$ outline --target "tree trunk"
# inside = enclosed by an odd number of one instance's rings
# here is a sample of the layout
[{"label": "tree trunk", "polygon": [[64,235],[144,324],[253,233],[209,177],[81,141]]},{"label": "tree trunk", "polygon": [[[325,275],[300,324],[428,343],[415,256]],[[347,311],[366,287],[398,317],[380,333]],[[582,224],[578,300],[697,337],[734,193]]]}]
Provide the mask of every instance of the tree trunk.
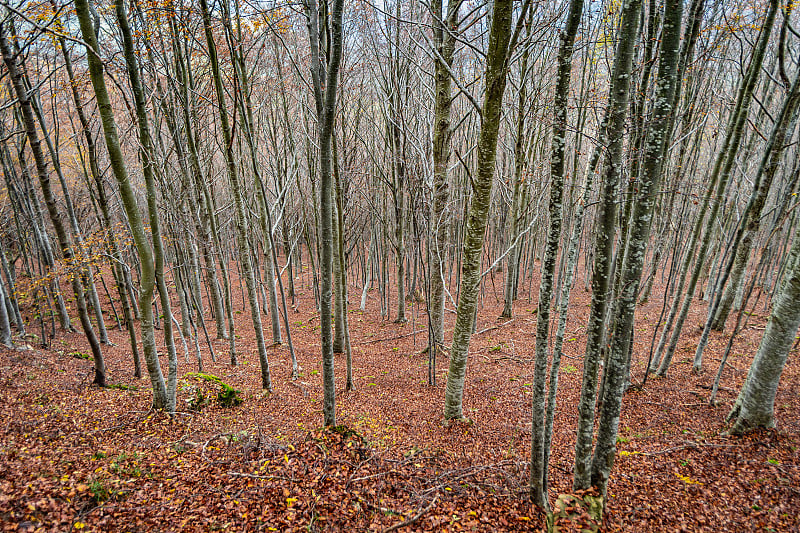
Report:
[{"label": "tree trunk", "polygon": [[95,368],[94,384],[104,388],[106,382],[105,365],[99,342],[92,327],[85,301],[85,295],[80,280],[81,273],[84,267],[80,264],[72,264],[74,257],[70,235],[61,218],[51,186],[46,162],[36,127],[33,106],[23,81],[22,69],[18,66],[16,57],[13,53],[7,35],[7,27],[0,23],[0,52],[7,67],[13,88],[16,94],[30,148],[33,154],[38,177],[46,207],[57,236],[64,260],[72,268],[78,270],[71,276],[71,283],[82,327],[92,350]]},{"label": "tree trunk", "polygon": [[87,61],[101,119],[111,166],[118,184],[122,201],[128,220],[139,258],[141,271],[139,307],[141,319],[142,341],[146,363],[153,390],[153,407],[157,409],[166,409],[171,403],[168,398],[167,390],[159,364],[154,333],[153,312],[151,303],[155,282],[155,276],[152,251],[146,236],[142,220],[124,162],[116,127],[113,111],[104,78],[102,60],[97,54],[98,44],[87,0],[75,0],[75,7],[83,39],[87,46]]},{"label": "tree trunk", "polygon": [[217,100],[217,106],[223,137],[223,150],[226,162],[227,175],[234,199],[235,213],[235,222],[239,253],[247,289],[247,296],[249,303],[255,335],[261,371],[262,388],[271,392],[272,386],[269,365],[267,356],[254,272],[252,264],[250,243],[247,238],[247,218],[244,208],[243,193],[239,179],[237,166],[234,158],[232,132],[229,124],[228,117],[219,65],[211,25],[211,21],[207,1],[201,0],[200,3],[206,40],[209,51],[212,73]]},{"label": "tree trunk", "polygon": [[449,185],[447,168],[450,157],[450,142],[452,134],[450,125],[451,107],[451,80],[449,71],[453,63],[458,14],[463,0],[448,0],[447,20],[443,20],[442,0],[433,0],[430,5],[433,16],[433,37],[437,53],[434,60],[434,79],[435,85],[433,146],[432,147],[433,169],[433,195],[431,221],[434,236],[429,273],[430,279],[430,304],[429,317],[433,339],[429,339],[429,346],[443,347],[444,295],[445,291],[444,276],[446,249],[448,242],[448,218],[447,204],[449,200]]},{"label": "tree trunk", "polygon": [[153,148],[146,108],[144,90],[139,75],[139,67],[135,55],[132,36],[123,2],[117,2],[115,6],[117,19],[123,39],[123,46],[126,63],[133,92],[139,133],[141,159],[145,183],[151,236],[152,236],[155,279],[160,298],[164,320],[164,341],[167,347],[168,357],[167,395],[168,401],[167,409],[171,412],[176,409],[177,377],[177,367],[178,363],[173,334],[173,319],[169,295],[164,276],[164,253],[158,214],[157,196],[153,171]]},{"label": "tree trunk", "polygon": [[[753,192],[742,216],[742,226],[737,230],[732,246],[733,256],[728,262],[719,284],[720,287],[725,287],[734,268],[739,267],[743,271],[748,259],[753,241],[760,225],[761,214],[786,145],[787,135],[793,133],[800,97],[800,76],[796,76],[779,115],[766,146],[754,181]],[[713,304],[710,308],[707,322],[697,346],[693,366],[694,372],[699,372],[702,365],[702,357],[715,318],[718,314],[721,298],[715,298]],[[733,297],[739,286],[732,283],[727,286],[732,289]],[[738,253],[743,250],[743,257]],[[740,280],[742,274],[738,273]]]},{"label": "tree trunk", "polygon": [[[319,236],[321,283],[320,312],[324,395],[323,400],[324,426],[336,426],[335,387],[331,322],[331,309],[333,274],[333,209],[332,141],[338,82],[338,76],[342,53],[342,20],[344,0],[335,0],[329,20],[319,12],[316,0],[306,0],[306,6],[311,54],[311,73],[317,114],[320,162],[320,207]],[[330,34],[330,53],[325,64],[321,60],[323,48],[320,38]],[[320,22],[326,23],[325,32],[319,26]]]},{"label": "tree trunk", "polygon": [[735,421],[729,433],[740,434],[752,429],[774,427],[774,403],[778,384],[790,350],[795,342],[800,320],[800,232],[796,231],[789,261],[793,267],[786,272],[781,291],[777,297],[757,352],[743,387],[727,419]]},{"label": "tree trunk", "polygon": [[[466,225],[457,313],[451,350],[445,397],[444,416],[447,420],[464,418],[462,405],[468,350],[477,303],[477,295],[480,279],[480,264],[486,229],[496,161],[496,151],[502,104],[507,78],[507,63],[510,46],[513,5],[512,0],[496,0],[493,7],[485,76],[486,90],[482,107],[482,124],[478,144],[477,171],[473,185],[473,193]],[[519,17],[524,17],[530,3],[526,2]]]},{"label": "tree trunk", "polygon": [[[736,105],[732,114],[723,148],[718,155],[709,183],[717,185],[713,193],[714,201],[708,219],[711,223],[706,231],[696,258],[695,264],[680,310],[676,316],[670,340],[657,371],[657,375],[665,376],[675,351],[685,319],[704,265],[707,253],[711,243],[712,227],[721,206],[724,192],[731,175],[756,85],[779,4],[778,0],[771,0],[769,10],[747,71],[740,87]],[[697,241],[702,229],[702,225],[710,196],[706,196],[698,218],[687,258],[682,271],[687,271]],[[673,315],[681,294],[677,292],[671,315]],[[664,336],[668,332],[665,327]]]},{"label": "tree trunk", "polygon": [[606,312],[609,304],[612,271],[613,241],[615,229],[617,189],[621,170],[623,141],[628,105],[631,68],[641,6],[641,0],[628,0],[623,4],[619,38],[616,49],[607,112],[608,120],[607,133],[608,145],[605,159],[602,196],[595,229],[594,261],[592,283],[592,296],[589,323],[587,327],[587,341],[579,409],[573,486],[575,490],[588,489],[592,483],[591,474],[592,446],[599,360],[604,334]]},{"label": "tree trunk", "polygon": [[755,238],[759,230],[763,210],[782,156],[796,125],[799,99],[798,78],[796,78],[784,103],[780,116],[773,129],[768,146],[758,171],[759,176],[764,176],[761,180],[755,179],[759,187],[754,186],[752,204],[743,223],[745,229],[740,243],[735,251],[735,258],[727,285],[726,283],[710,328],[717,331],[722,331],[738,291],[739,292]]},{"label": "tree trunk", "polygon": [[591,475],[592,485],[605,495],[607,483],[614,460],[622,397],[627,380],[630,361],[630,349],[633,332],[634,315],[647,246],[649,242],[656,195],[662,179],[666,153],[665,146],[670,140],[672,122],[671,117],[674,112],[680,42],[683,0],[666,0],[664,7],[664,21],[661,36],[658,76],[656,81],[652,124],[647,133],[636,200],[630,224],[630,232],[626,253],[622,263],[620,292],[617,296],[617,313],[607,366],[605,372],[606,379]]},{"label": "tree trunk", "polygon": [[[545,476],[545,459],[550,454],[544,449],[545,439],[545,394],[548,360],[548,343],[550,320],[550,311],[557,257],[562,228],[563,200],[568,104],[573,48],[583,9],[583,0],[571,0],[565,27],[560,36],[561,41],[557,58],[558,72],[554,96],[553,129],[551,140],[550,177],[549,226],[544,258],[542,264],[538,301],[534,374],[532,388],[532,438],[530,495],[534,504],[541,508],[549,509]],[[551,387],[556,387],[558,382],[551,382]]]}]

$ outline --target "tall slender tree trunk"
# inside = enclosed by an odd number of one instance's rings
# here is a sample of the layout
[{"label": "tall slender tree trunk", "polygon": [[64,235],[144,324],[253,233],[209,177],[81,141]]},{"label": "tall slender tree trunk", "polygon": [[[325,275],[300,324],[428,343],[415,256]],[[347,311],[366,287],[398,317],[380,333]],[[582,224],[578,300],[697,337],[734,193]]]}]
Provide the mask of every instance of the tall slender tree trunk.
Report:
[{"label": "tall slender tree trunk", "polygon": [[243,193],[234,156],[232,132],[229,122],[225,98],[215,44],[212,31],[210,14],[206,0],[200,0],[205,35],[208,48],[217,101],[217,106],[223,137],[223,150],[226,162],[226,170],[234,199],[235,213],[235,222],[239,253],[244,277],[247,287],[247,293],[255,335],[261,371],[262,388],[272,391],[272,386],[269,365],[267,356],[254,272],[252,264],[250,243],[247,238],[247,218],[244,208]]},{"label": "tall slender tree trunk", "polygon": [[[778,0],[771,0],[769,10],[745,76],[742,81],[736,103],[729,123],[725,141],[718,155],[709,181],[712,188],[716,185],[712,193],[714,201],[707,219],[713,223],[718,215],[723,199],[723,194],[730,178],[746,122],[756,83],[759,77],[767,45],[778,9]],[[670,315],[676,318],[666,349],[661,357],[661,361],[656,374],[662,376],[666,375],[679,340],[681,331],[697,286],[711,242],[713,225],[709,224],[701,243],[679,312],[675,314],[681,295],[678,290]],[[703,206],[700,210],[693,234],[689,252],[682,268],[682,279],[688,270],[696,243],[702,230],[703,222],[711,194],[704,199]],[[666,326],[662,336],[665,340],[668,330]]]},{"label": "tall slender tree trunk", "polygon": [[[759,228],[763,209],[776,172],[782,158],[784,148],[786,147],[787,135],[793,132],[800,103],[800,76],[796,76],[782,107],[764,151],[754,182],[752,195],[742,215],[741,226],[737,229],[732,247],[732,256],[729,260],[718,285],[724,289],[734,269],[738,267],[743,271],[749,257],[753,241]],[[692,370],[699,372],[702,366],[702,358],[715,317],[718,313],[722,298],[715,298],[709,310],[708,318],[696,350]],[[744,250],[743,255],[738,254],[740,250]],[[738,288],[734,286],[733,292]]]},{"label": "tall slender tree trunk", "polygon": [[752,192],[752,204],[744,221],[744,233],[736,250],[729,279],[724,288],[710,327],[715,330],[720,331],[724,328],[725,322],[740,289],[756,236],[759,230],[763,210],[782,156],[796,125],[799,99],[800,100],[797,77],[789,91],[778,120],[775,124],[764,157],[757,172],[763,179],[754,181],[759,185]]},{"label": "tall slender tree trunk", "polygon": [[443,19],[442,0],[433,0],[430,5],[433,16],[433,32],[436,55],[434,61],[434,77],[435,87],[433,144],[432,148],[433,166],[433,196],[431,220],[435,237],[432,241],[433,249],[430,255],[431,261],[429,270],[430,282],[430,300],[429,319],[431,323],[432,339],[429,339],[429,349],[443,346],[444,295],[445,291],[444,274],[448,240],[448,219],[449,183],[447,169],[450,158],[451,124],[451,79],[449,71],[452,66],[455,46],[455,33],[457,29],[458,15],[462,0],[449,0],[446,19]]},{"label": "tall slender tree trunk", "polygon": [[173,333],[173,319],[169,294],[164,277],[164,253],[158,214],[157,197],[153,167],[153,148],[146,108],[144,90],[140,79],[138,63],[136,59],[132,35],[123,2],[118,1],[115,5],[117,19],[123,39],[123,49],[134,98],[140,142],[140,152],[146,189],[150,228],[153,246],[154,271],[156,286],[159,293],[164,319],[164,341],[167,347],[168,359],[167,394],[169,411],[174,411],[177,391],[177,368],[178,364]]},{"label": "tall slender tree trunk", "polygon": [[[583,9],[583,0],[571,0],[565,27],[560,36],[561,41],[557,58],[558,72],[554,96],[553,129],[551,140],[550,175],[549,229],[541,273],[538,302],[534,375],[532,387],[532,439],[530,493],[533,503],[541,508],[549,508],[545,475],[545,459],[550,454],[544,449],[545,439],[545,394],[548,360],[548,343],[550,324],[550,311],[557,257],[562,227],[563,195],[569,88],[570,84],[573,48]],[[557,382],[551,382],[551,387],[557,387]],[[517,129],[519,137],[522,128]]]},{"label": "tall slender tree trunk", "polygon": [[[344,0],[335,0],[329,17],[320,13],[316,0],[305,0],[311,53],[311,74],[317,115],[320,162],[320,199],[319,244],[321,279],[320,310],[323,381],[323,417],[325,426],[336,426],[335,387],[333,356],[333,343],[331,327],[331,310],[333,275],[333,207],[332,142],[337,94],[339,69],[341,62],[343,41],[342,20]],[[325,63],[322,59],[323,49],[321,38],[330,34],[330,52]],[[321,22],[325,24],[324,28],[319,27]]]},{"label": "tall slender tree trunk", "polygon": [[[6,65],[13,88],[16,95],[29,145],[33,155],[38,177],[47,211],[56,233],[65,263],[70,264],[74,258],[71,237],[61,218],[51,186],[49,173],[36,126],[33,106],[29,94],[24,85],[22,70],[8,40],[6,24],[0,23],[0,52]],[[91,323],[85,301],[85,294],[79,279],[84,266],[77,264],[70,266],[79,270],[71,276],[71,283],[82,327],[92,350],[95,369],[94,384],[104,388],[106,382],[106,369],[100,345]]]},{"label": "tall slender tree trunk", "polygon": [[[224,262],[220,244],[220,237],[212,204],[211,195],[200,166],[199,157],[192,126],[191,102],[189,96],[192,83],[191,67],[177,37],[178,33],[173,19],[169,23],[174,44],[176,68],[181,89],[182,111],[185,132],[187,143],[191,173],[199,190],[200,224],[205,238],[203,250],[207,281],[214,311],[217,339],[229,339],[230,361],[234,366],[237,362],[232,303],[227,267]],[[223,296],[219,294],[219,283],[214,262],[214,255],[218,264],[222,280]],[[226,317],[228,321],[228,331],[224,330]]]},{"label": "tall slender tree trunk", "polygon": [[741,434],[749,430],[761,427],[766,428],[774,427],[774,403],[779,381],[790,350],[795,342],[800,320],[800,232],[795,231],[794,241],[789,258],[790,268],[786,273],[781,290],[776,299],[762,339],[741,391],[727,418],[734,421],[730,434]]},{"label": "tall slender tree trunk", "polygon": [[108,244],[112,258],[112,271],[116,273],[114,277],[123,312],[124,321],[128,332],[134,361],[134,377],[141,377],[141,366],[133,312],[126,288],[124,274],[120,266],[121,258],[119,251],[119,245],[113,231],[107,196],[97,160],[97,149],[94,136],[91,130],[76,83],[70,56],[67,50],[65,38],[60,38],[59,42],[70,84],[73,99],[81,128],[85,139],[90,173],[97,189],[97,197]]},{"label": "tall slender tree trunk", "polygon": [[141,321],[142,342],[145,359],[153,390],[153,407],[157,409],[166,409],[170,404],[165,383],[158,359],[154,332],[153,313],[151,302],[155,284],[155,277],[152,250],[146,236],[142,220],[128,175],[120,145],[112,107],[104,78],[102,61],[98,54],[98,43],[87,0],[75,0],[75,7],[83,39],[87,46],[87,59],[89,66],[90,76],[96,98],[112,169],[118,184],[121,198],[129,223],[139,259],[141,272],[139,305]]},{"label": "tall slender tree trunk", "polygon": [[633,209],[626,253],[622,262],[620,291],[617,297],[615,328],[605,372],[606,379],[591,475],[591,483],[604,495],[614,459],[622,399],[630,365],[630,350],[636,304],[652,222],[656,195],[662,179],[666,153],[665,145],[670,142],[671,117],[674,112],[681,30],[683,0],[667,0],[664,5],[664,21],[661,36],[658,76],[656,80],[652,123],[648,130],[644,144],[640,178],[637,184],[637,193]]},{"label": "tall slender tree trunk", "polygon": [[[453,337],[444,403],[444,416],[446,420],[463,419],[463,398],[469,342],[472,334],[480,277],[480,266],[496,163],[496,152],[503,96],[505,92],[510,44],[512,34],[511,27],[513,7],[513,0],[495,0],[493,7],[485,76],[485,93],[482,109],[482,122],[478,145],[477,170],[473,185],[473,193],[466,223],[457,314]],[[519,16],[524,18],[530,4],[526,1]]]},{"label": "tall slender tree trunk", "polygon": [[[518,114],[516,124],[516,136],[514,150],[514,165],[512,203],[508,224],[509,239],[511,243],[506,262],[504,290],[504,306],[500,318],[513,318],[513,303],[516,298],[517,279],[519,272],[520,246],[517,241],[522,227],[522,204],[528,185],[523,174],[527,164],[527,154],[526,146],[530,146],[530,138],[525,135],[526,110],[528,103],[527,88],[530,50],[526,47],[522,55],[520,70],[520,83],[517,102]],[[531,29],[531,21],[530,16],[526,25],[529,36]]]},{"label": "tall slender tree trunk", "polygon": [[621,172],[623,139],[627,114],[634,46],[638,30],[641,0],[627,0],[622,7],[622,14],[609,94],[607,136],[608,144],[605,158],[601,200],[595,228],[595,238],[591,309],[587,331],[587,341],[579,409],[573,487],[577,490],[588,489],[592,484],[592,444],[594,432],[595,407],[599,361],[604,335],[606,313],[609,304],[612,276],[613,242],[615,230],[617,189]]}]

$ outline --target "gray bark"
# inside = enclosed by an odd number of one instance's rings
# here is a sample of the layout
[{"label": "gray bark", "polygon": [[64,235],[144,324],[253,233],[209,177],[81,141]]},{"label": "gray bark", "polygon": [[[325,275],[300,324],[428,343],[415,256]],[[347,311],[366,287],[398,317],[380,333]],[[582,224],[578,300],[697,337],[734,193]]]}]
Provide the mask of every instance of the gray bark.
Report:
[{"label": "gray bark", "polygon": [[256,285],[251,256],[251,250],[247,235],[247,217],[244,209],[243,192],[233,151],[232,133],[229,122],[219,65],[211,25],[211,21],[207,1],[200,0],[206,41],[208,48],[217,101],[217,107],[224,143],[223,150],[226,162],[227,175],[234,199],[235,213],[235,226],[241,263],[247,287],[247,293],[256,340],[261,372],[262,388],[272,391],[272,386],[270,372],[263,332],[263,328],[256,289]]},{"label": "gray bark", "polygon": [[630,350],[636,304],[652,222],[656,195],[662,179],[666,152],[665,145],[670,142],[671,117],[674,113],[683,0],[666,0],[664,7],[664,18],[659,57],[659,66],[654,98],[653,122],[647,133],[641,167],[642,171],[632,215],[626,252],[621,269],[621,289],[617,297],[617,313],[607,366],[605,372],[606,379],[591,475],[592,485],[605,494],[607,483],[615,456],[622,397],[628,376],[630,361]]},{"label": "gray bark", "polygon": [[80,281],[83,265],[73,263],[75,257],[70,233],[61,218],[51,186],[49,173],[36,126],[33,106],[30,95],[24,85],[22,72],[23,68],[17,64],[17,57],[12,51],[7,35],[8,27],[4,24],[0,24],[0,52],[6,65],[19,106],[25,131],[34,160],[43,197],[49,216],[55,230],[63,258],[70,267],[77,270],[70,276],[81,325],[92,350],[95,369],[94,384],[104,388],[106,382],[105,365],[100,345],[89,318],[85,300],[85,294]]},{"label": "gray bark", "polygon": [[800,232],[796,232],[790,255],[791,269],[786,272],[781,291],[776,298],[767,326],[743,387],[731,411],[728,415],[728,420],[734,420],[730,433],[741,434],[751,429],[774,427],[774,402],[780,377],[800,326],[800,259]]},{"label": "gray bark", "polygon": [[[738,229],[732,246],[734,255],[727,265],[722,277],[719,282],[720,287],[725,287],[732,274],[736,274],[740,281],[750,253],[755,235],[759,230],[762,211],[786,146],[787,136],[793,131],[800,101],[800,76],[796,76],[770,136],[754,180],[753,192],[743,214],[742,226]],[[725,296],[723,293],[722,299],[716,299],[710,309],[707,322],[697,346],[693,366],[694,372],[699,372],[702,366],[702,356],[715,320],[719,318],[720,305]],[[732,282],[727,285],[733,300],[739,285]]]},{"label": "gray bark", "polygon": [[[778,0],[772,0],[749,66],[740,88],[736,103],[729,124],[723,148],[718,155],[709,181],[714,189],[713,195],[706,195],[693,231],[692,239],[686,259],[682,268],[682,280],[687,272],[697,242],[699,238],[708,204],[712,196],[714,200],[708,219],[713,223],[717,216],[723,200],[723,194],[730,178],[746,122],[756,83],[759,77],[764,56],[778,8]],[[702,241],[680,310],[675,316],[675,311],[682,295],[678,290],[670,315],[675,321],[668,345],[657,371],[657,375],[662,376],[666,375],[679,340],[683,324],[685,320],[711,244],[713,226],[709,225]],[[664,330],[659,348],[659,356],[670,325],[670,319]],[[652,361],[655,365],[657,357]]]},{"label": "gray bark", "polygon": [[[323,378],[323,417],[325,426],[336,426],[335,401],[336,397],[333,358],[333,343],[331,327],[331,310],[333,275],[333,207],[332,142],[337,94],[339,68],[341,63],[343,34],[342,28],[343,0],[334,0],[333,9],[330,15],[330,27],[327,27],[328,19],[319,12],[316,0],[306,0],[306,7],[311,54],[311,74],[317,114],[320,163],[320,198],[319,245],[321,280],[320,311]],[[330,35],[330,53],[325,64],[321,58],[323,50],[320,36]],[[320,27],[320,22],[324,22],[329,32]]]},{"label": "gray bark", "polygon": [[0,278],[0,344],[8,348],[12,348],[13,346],[9,316],[5,303],[7,298],[7,291],[5,288],[2,278]]},{"label": "gray bark", "polygon": [[613,241],[615,229],[617,189],[621,170],[624,127],[627,115],[632,62],[641,6],[641,0],[629,0],[623,4],[619,38],[616,49],[609,98],[607,134],[608,144],[605,158],[601,200],[595,228],[595,252],[592,282],[592,296],[589,323],[587,327],[587,341],[580,401],[573,486],[577,490],[588,489],[591,485],[592,444],[594,429],[594,417],[599,360],[604,334],[606,312],[609,304],[612,272]]},{"label": "gray bark", "polygon": [[799,96],[796,78],[784,103],[782,111],[770,137],[769,145],[764,154],[756,180],[759,186],[753,190],[753,199],[745,220],[744,233],[739,244],[736,248],[734,261],[728,282],[725,286],[710,328],[717,331],[722,331],[733,304],[741,290],[745,270],[750,257],[755,238],[759,230],[763,210],[782,156],[794,129],[797,118]]},{"label": "gray bark", "polygon": [[444,274],[448,240],[448,218],[447,204],[449,200],[449,185],[447,169],[450,158],[450,143],[452,135],[450,122],[451,112],[451,80],[449,71],[453,63],[458,14],[463,0],[448,0],[447,16],[445,20],[441,0],[433,0],[430,5],[433,16],[433,30],[434,44],[437,53],[434,59],[435,96],[434,105],[434,125],[432,149],[433,167],[433,201],[431,217],[434,236],[429,273],[430,279],[430,304],[429,317],[433,339],[429,339],[429,346],[444,347],[443,329],[445,285]]},{"label": "gray bark", "polygon": [[[542,508],[548,508],[545,459],[550,455],[544,447],[547,422],[545,415],[545,394],[548,360],[548,343],[550,324],[550,311],[557,257],[562,227],[563,196],[569,89],[570,85],[573,48],[583,9],[583,0],[571,0],[565,27],[560,36],[561,41],[557,60],[558,72],[554,96],[553,129],[551,140],[550,169],[550,195],[549,210],[550,220],[541,273],[538,302],[534,375],[532,387],[532,439],[530,495],[534,504]],[[551,388],[557,388],[557,381],[550,384]]]},{"label": "gray bark", "polygon": [[153,244],[154,274],[164,317],[164,341],[167,347],[168,359],[167,394],[168,402],[167,409],[171,412],[176,409],[177,377],[177,356],[174,342],[171,306],[169,295],[164,277],[164,250],[161,236],[153,168],[153,148],[146,108],[144,90],[139,75],[139,69],[135,54],[132,36],[123,2],[117,2],[115,6],[117,19],[123,39],[123,49],[134,98],[140,142],[140,155],[145,183],[151,236]]}]

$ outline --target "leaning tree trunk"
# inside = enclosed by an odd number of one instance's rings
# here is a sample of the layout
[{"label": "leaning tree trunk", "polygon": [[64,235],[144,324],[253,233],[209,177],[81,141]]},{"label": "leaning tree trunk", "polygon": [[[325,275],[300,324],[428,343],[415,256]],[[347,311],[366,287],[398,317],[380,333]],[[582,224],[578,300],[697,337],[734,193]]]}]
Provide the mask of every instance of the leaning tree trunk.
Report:
[{"label": "leaning tree trunk", "polygon": [[710,328],[718,331],[722,330],[742,282],[755,238],[759,230],[763,210],[782,156],[796,124],[800,93],[797,82],[800,77],[796,77],[785,100],[780,116],[773,129],[768,146],[758,172],[763,179],[753,181],[759,185],[754,187],[752,205],[744,222],[744,233],[741,241],[735,252],[735,257],[729,280],[720,298]]},{"label": "leaning tree trunk", "polygon": [[83,105],[73,71],[71,58],[67,50],[65,38],[60,38],[59,43],[63,55],[72,95],[81,128],[85,138],[90,173],[97,189],[97,199],[99,204],[108,246],[111,252],[112,260],[112,271],[116,273],[115,280],[123,312],[124,321],[128,331],[134,362],[134,377],[141,378],[141,366],[132,308],[125,285],[125,278],[119,263],[121,261],[117,239],[113,231],[108,201],[97,158],[97,147]]},{"label": "leaning tree trunk", "polygon": [[[709,182],[717,185],[713,192],[714,200],[708,219],[713,223],[716,218],[722,203],[722,197],[732,172],[754,91],[778,8],[778,0],[772,0],[748,69],[742,82],[723,146],[717,158]],[[711,242],[712,228],[710,224],[706,231],[696,258],[695,264],[679,311],[675,314],[681,296],[678,290],[670,315],[675,321],[665,352],[658,355],[662,358],[656,374],[665,377],[679,340],[682,327],[687,315]],[[693,232],[692,240],[687,257],[682,268],[682,278],[688,267],[697,241],[702,230],[702,223],[710,196],[706,196]],[[670,319],[662,335],[662,340],[666,338]],[[660,342],[659,353],[664,343]]]},{"label": "leaning tree trunk", "polygon": [[[478,146],[477,169],[464,239],[459,296],[445,396],[444,419],[464,419],[462,405],[468,350],[477,303],[477,296],[480,279],[480,264],[486,229],[496,162],[496,152],[502,104],[507,78],[507,65],[510,46],[513,0],[496,0],[493,7],[485,79],[486,90],[482,107],[482,123]],[[530,3],[526,2],[519,17],[524,17]]]},{"label": "leaning tree trunk", "polygon": [[[29,94],[24,85],[22,71],[12,50],[6,33],[7,27],[0,23],[0,52],[6,65],[22,116],[22,120],[30,147],[33,154],[38,177],[46,207],[57,236],[64,260],[68,265],[75,258],[69,233],[62,221],[50,183],[49,173],[36,126],[34,112]],[[85,294],[80,281],[80,271],[70,277],[82,328],[92,349],[95,368],[94,384],[105,387],[106,369],[100,345],[91,323],[86,305]],[[82,265],[78,264],[71,267],[83,270]]]},{"label": "leaning tree trunk", "polygon": [[[177,40],[177,30],[174,20],[170,20],[170,29],[174,44],[176,69],[181,89],[182,112],[191,172],[199,192],[198,196],[200,211],[200,226],[203,232],[203,253],[207,280],[216,323],[216,338],[229,340],[231,364],[237,364],[235,337],[235,328],[227,269],[220,252],[220,237],[216,225],[216,216],[211,205],[211,195],[200,167],[198,151],[193,132],[190,93],[190,87],[192,79],[191,69],[181,45]],[[220,293],[214,259],[215,255],[220,268],[225,304]],[[228,331],[224,330],[226,317],[228,321]]]},{"label": "leaning tree trunk", "polygon": [[[729,261],[719,282],[719,287],[725,287],[734,268],[738,267],[743,271],[748,259],[754,238],[760,226],[761,213],[764,206],[776,172],[782,158],[783,150],[786,146],[787,134],[793,131],[800,98],[800,76],[796,76],[782,107],[764,151],[754,182],[752,195],[742,215],[742,226],[738,228],[732,246],[733,256]],[[715,318],[718,312],[722,298],[715,298],[709,312],[707,321],[695,352],[693,371],[699,372],[702,365],[702,358]],[[743,256],[738,253],[744,249]],[[732,283],[727,286],[732,287]]]},{"label": "leaning tree trunk", "polygon": [[[239,84],[238,91],[244,95],[237,99],[241,113],[241,127],[249,150],[253,176],[255,182],[256,196],[260,212],[259,221],[263,235],[263,251],[265,272],[273,344],[278,345],[282,344],[280,325],[280,318],[277,301],[275,272],[278,266],[273,259],[273,227],[266,222],[271,218],[268,214],[269,210],[267,191],[259,167],[255,134],[254,130],[255,124],[250,95],[250,83],[241,47],[234,44],[230,17],[226,1],[223,5],[223,20],[229,40],[229,49],[233,58],[234,68],[234,81]],[[241,21],[237,19],[237,27],[241,28]]]}]

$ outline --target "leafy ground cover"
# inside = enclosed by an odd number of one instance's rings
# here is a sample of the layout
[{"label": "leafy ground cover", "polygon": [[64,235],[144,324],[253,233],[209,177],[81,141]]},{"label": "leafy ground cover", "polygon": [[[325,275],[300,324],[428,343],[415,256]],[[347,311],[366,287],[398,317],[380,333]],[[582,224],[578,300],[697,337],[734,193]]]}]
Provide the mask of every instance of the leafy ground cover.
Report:
[{"label": "leafy ground cover", "polygon": [[[274,392],[261,392],[254,341],[241,300],[236,305],[241,365],[226,365],[226,341],[215,341],[216,363],[204,348],[204,375],[218,378],[244,401],[224,406],[216,398],[224,388],[212,379],[199,379],[193,353],[181,358],[178,414],[172,417],[148,410],[151,394],[146,379],[134,380],[125,331],[110,331],[115,346],[105,348],[112,388],[92,388],[91,361],[79,356],[89,351],[81,334],[60,334],[47,351],[30,341],[20,350],[0,350],[0,523],[3,531],[537,531],[545,522],[526,501],[530,444],[530,393],[536,305],[523,293],[512,321],[496,321],[502,306],[488,283],[470,352],[465,408],[474,423],[443,426],[441,412],[448,359],[439,360],[436,387],[428,386],[424,305],[409,301],[409,323],[399,325],[380,318],[378,296],[371,294],[366,312],[350,311],[356,390],[346,393],[340,378],[337,401],[339,428],[322,431],[318,319],[311,290],[306,285],[289,317],[301,372],[300,380],[291,381],[288,348],[276,345],[269,350]],[[743,381],[762,332],[766,316],[754,316],[735,346],[715,407],[708,405],[709,386],[728,337],[712,335],[704,374],[691,374],[691,359],[700,329],[688,326],[667,379],[650,379],[643,390],[630,392],[625,398],[615,467],[609,484],[605,531],[800,531],[800,365],[792,352],[776,402],[777,429],[737,438],[724,436],[724,419]],[[575,290],[561,375],[550,472],[551,496],[571,492],[573,451],[588,295],[580,286]],[[634,382],[642,378],[661,301],[639,309],[633,364]],[[579,506],[567,503],[561,531],[594,526]],[[687,324],[702,324],[706,309],[699,300]],[[344,375],[344,355],[336,355],[337,376]]]}]

